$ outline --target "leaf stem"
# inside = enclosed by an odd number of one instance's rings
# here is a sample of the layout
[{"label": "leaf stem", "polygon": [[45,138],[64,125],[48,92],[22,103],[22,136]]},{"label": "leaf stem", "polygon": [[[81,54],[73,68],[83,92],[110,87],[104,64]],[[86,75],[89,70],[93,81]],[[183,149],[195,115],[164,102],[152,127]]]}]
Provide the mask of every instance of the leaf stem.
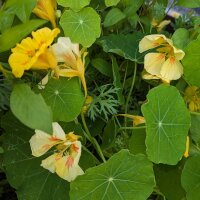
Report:
[{"label": "leaf stem", "polygon": [[118,130],[118,131],[123,130],[130,130],[141,129],[145,129],[147,127],[145,126],[141,126],[137,127],[120,127]]},{"label": "leaf stem", "polygon": [[82,111],[81,113],[81,117],[83,125],[84,128],[87,135],[87,139],[92,143],[96,150],[99,155],[105,164],[106,160],[100,147],[98,143],[94,137],[93,138],[87,126],[85,119],[84,113]]}]

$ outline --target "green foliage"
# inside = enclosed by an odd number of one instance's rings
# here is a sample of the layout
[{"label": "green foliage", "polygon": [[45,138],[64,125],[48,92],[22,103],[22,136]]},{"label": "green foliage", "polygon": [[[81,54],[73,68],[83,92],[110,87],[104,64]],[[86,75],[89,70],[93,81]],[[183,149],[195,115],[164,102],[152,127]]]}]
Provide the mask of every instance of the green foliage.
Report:
[{"label": "green foliage", "polygon": [[121,1],[119,0],[105,0],[105,3],[107,7],[114,6],[115,6]]},{"label": "green foliage", "polygon": [[191,1],[185,0],[179,0],[177,4],[177,5],[189,8],[195,8],[200,6],[200,0],[189,0]]},{"label": "green foliage", "polygon": [[173,86],[161,85],[151,90],[147,96],[148,102],[142,106],[142,111],[146,120],[147,130],[147,136],[145,141],[147,148],[147,154],[150,160],[156,163],[162,163],[166,164],[173,165],[177,164],[182,157],[185,151],[186,139],[190,125],[190,116],[184,102],[177,89]]},{"label": "green foliage", "polygon": [[[71,200],[86,199],[107,199],[111,198],[118,200],[124,199],[129,200],[143,200],[147,198],[151,193],[155,184],[153,172],[152,168],[152,164],[148,161],[146,157],[142,155],[138,155],[134,156],[130,154],[127,150],[122,150],[109,159],[106,163],[90,169],[86,171],[85,175],[79,177],[71,184],[70,197]],[[143,175],[138,177],[138,174]]]},{"label": "green foliage", "polygon": [[10,101],[10,106],[13,113],[22,123],[29,127],[33,129],[37,129],[42,130],[50,134],[52,133],[52,113],[50,107],[48,107],[41,94],[35,94],[27,84],[16,84],[11,94]]},{"label": "green foliage", "polygon": [[85,47],[87,47],[91,46],[100,35],[101,32],[100,27],[100,18],[96,11],[90,7],[87,7],[78,12],[75,12],[71,10],[66,10],[63,14],[60,20],[60,24],[64,31],[65,35],[71,38],[73,42],[76,42],[81,44]]},{"label": "green foliage", "polygon": [[41,92],[42,95],[48,106],[49,105],[50,106],[53,112],[53,120],[56,121],[63,121],[67,122],[72,121],[80,114],[84,101],[84,96],[81,90],[81,89],[78,78],[66,79],[68,78],[60,78],[59,80],[53,79],[50,80],[45,87]]},{"label": "green foliage", "polygon": [[57,0],[58,4],[64,7],[68,7],[72,9],[73,10],[78,11],[85,7],[85,6],[89,5],[90,1],[91,0],[81,0],[83,1],[77,0],[58,0],[58,2]]},{"label": "green foliage", "polygon": [[93,100],[90,106],[88,111],[88,115],[93,121],[99,116],[103,116],[107,121],[109,117],[109,115],[117,114],[117,108],[119,105],[119,101],[115,99],[116,94],[118,89],[113,87],[110,85],[102,85],[104,86],[98,87],[93,91]]}]

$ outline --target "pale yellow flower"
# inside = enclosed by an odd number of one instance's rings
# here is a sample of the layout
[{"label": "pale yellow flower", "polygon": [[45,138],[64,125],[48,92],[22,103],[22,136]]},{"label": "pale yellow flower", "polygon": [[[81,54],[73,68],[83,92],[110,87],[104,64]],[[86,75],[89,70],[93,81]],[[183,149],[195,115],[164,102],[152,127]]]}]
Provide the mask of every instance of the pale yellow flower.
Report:
[{"label": "pale yellow flower", "polygon": [[196,112],[200,111],[200,91],[198,87],[194,86],[190,86],[186,88],[184,96],[184,99],[188,105],[190,111]]},{"label": "pale yellow flower", "polygon": [[56,57],[58,62],[61,62],[65,64],[63,64],[58,66],[57,71],[56,69],[55,74],[58,76],[69,77],[69,78],[77,76],[79,77],[81,81],[85,92],[85,96],[87,96],[87,89],[85,77],[85,57],[87,54],[87,52],[83,53],[82,54],[79,50],[79,44],[73,43],[71,42],[70,38],[64,37],[60,37],[59,39],[58,37],[58,41],[56,44],[52,45],[52,48]]},{"label": "pale yellow flower", "polygon": [[183,72],[183,67],[181,63],[180,62],[183,58],[185,54],[182,50],[176,48],[173,44],[172,40],[168,39],[164,35],[154,34],[155,35],[150,35],[146,36],[140,41],[139,46],[139,52],[141,53],[148,50],[153,49],[157,52],[148,53],[145,55],[144,62],[144,67],[147,72],[152,75],[167,81],[168,82],[179,79],[182,76]]},{"label": "pale yellow flower", "polygon": [[56,27],[56,21],[55,23],[56,15],[56,11],[57,5],[56,0],[38,0],[37,3],[36,7],[34,8],[33,13],[37,15],[39,17],[43,19],[49,20],[54,28]]},{"label": "pale yellow flower", "polygon": [[159,32],[169,24],[171,23],[171,20],[164,20],[160,22],[159,22],[154,19],[153,19],[151,23],[153,27],[154,26],[157,30]]},{"label": "pale yellow flower", "polygon": [[129,118],[133,120],[133,126],[135,126],[146,123],[144,117],[136,115],[124,114],[119,114],[119,116],[123,116]]},{"label": "pale yellow flower", "polygon": [[57,62],[54,54],[51,48],[48,48],[60,31],[60,30],[56,28],[52,30],[48,28],[44,28],[40,29],[35,32],[32,32],[32,34],[33,38],[28,37],[24,39],[23,39],[21,43],[16,45],[16,47],[12,49],[12,53],[9,58],[9,63],[13,73],[15,77],[20,78],[23,74],[25,70],[34,69],[43,69],[54,68],[57,66]]},{"label": "pale yellow flower", "polygon": [[46,169],[53,173],[57,173],[60,177],[70,182],[71,181],[75,179],[78,175],[82,175],[84,173],[83,171],[78,164],[80,159],[81,153],[81,144],[78,140],[79,137],[77,136],[72,132],[65,134],[63,130],[58,123],[53,123],[53,133],[54,134],[50,135],[40,130],[36,130],[34,135],[32,136],[30,140],[30,144],[32,152],[32,155],[38,157],[43,155],[53,147],[55,146],[56,147],[56,151],[51,155],[42,161],[41,166]]}]

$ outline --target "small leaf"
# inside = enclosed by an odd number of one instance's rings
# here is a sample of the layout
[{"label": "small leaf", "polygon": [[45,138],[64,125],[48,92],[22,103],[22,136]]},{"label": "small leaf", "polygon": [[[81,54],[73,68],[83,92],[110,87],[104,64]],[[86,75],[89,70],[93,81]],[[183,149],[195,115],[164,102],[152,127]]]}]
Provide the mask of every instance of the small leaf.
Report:
[{"label": "small leaf", "polygon": [[[20,41],[34,30],[46,23],[46,21],[44,20],[31,20],[24,23],[25,24],[20,24],[13,27],[3,32],[1,36],[0,34],[0,52],[3,52],[9,50],[13,47]],[[13,37],[14,36],[16,37]]]},{"label": "small leaf", "polygon": [[69,79],[65,78],[60,78],[59,80],[55,79],[51,79],[45,87],[41,92],[46,102],[51,108],[53,112],[53,120],[56,121],[63,121],[67,122],[72,121],[80,114],[84,101],[84,96],[81,90],[81,89],[78,78],[73,78]]},{"label": "small leaf", "polygon": [[104,27],[107,27],[112,26],[116,24],[125,18],[126,18],[126,16],[121,10],[117,8],[114,8],[112,9],[108,12],[106,16],[103,25],[104,23]]},{"label": "small leaf", "polygon": [[162,163],[166,164],[173,165],[177,164],[182,157],[185,151],[186,147],[186,138],[189,130],[190,124],[190,116],[189,112],[186,107],[185,103],[179,92],[175,87],[167,85],[161,85],[149,91],[147,96],[148,102],[142,106],[142,112],[145,118],[147,127],[147,133],[145,142],[147,147],[147,154],[150,160],[156,163]]},{"label": "small leaf", "polygon": [[68,7],[75,11],[78,11],[85,7],[85,6],[89,5],[90,1],[91,0],[80,0],[82,1],[78,0],[58,0],[58,2],[57,0],[58,4],[64,7]]},{"label": "small leaf", "polygon": [[132,155],[126,150],[122,150],[110,158],[107,162],[96,167],[91,168],[87,170],[83,176],[79,176],[75,181],[71,183],[70,198],[72,200],[106,199],[123,200],[143,200],[147,199],[153,190],[154,184],[155,186],[154,176],[152,168],[152,164],[148,161],[146,157],[142,155]]},{"label": "small leaf", "polygon": [[123,34],[115,35],[113,34],[106,36],[100,38],[99,42],[105,52],[109,52],[114,53],[123,57],[126,59],[140,63],[144,62],[143,61],[143,54],[139,53],[138,49],[139,41],[143,38],[143,34],[139,33],[134,33],[136,34],[132,34],[124,35]]},{"label": "small leaf", "polygon": [[3,146],[5,151],[3,160],[3,164],[6,174],[8,180],[12,187],[16,189],[18,200],[55,200],[64,200],[69,199],[68,195],[69,189],[69,183],[52,173],[45,169],[40,166],[42,159],[47,158],[48,154],[43,157],[33,157],[31,154],[31,150],[29,140],[34,133],[34,131],[26,127],[22,124],[9,112],[2,120],[2,126],[6,132],[4,137]]},{"label": "small leaf", "polygon": [[108,7],[115,6],[121,1],[119,0],[105,0],[105,5]]},{"label": "small leaf", "polygon": [[90,7],[87,7],[78,12],[75,12],[71,10],[66,10],[63,14],[60,21],[60,24],[64,31],[65,36],[70,37],[73,42],[79,43],[83,45],[84,47],[88,47],[91,46],[100,35],[101,31],[100,26],[100,17],[94,9]]},{"label": "small leaf", "polygon": [[42,130],[48,133],[52,133],[52,113],[50,109],[45,102],[41,94],[35,94],[30,88],[27,84],[16,84],[11,94],[10,100],[10,104],[11,110],[16,117],[24,124],[29,127],[33,129],[37,129]]},{"label": "small leaf", "polygon": [[199,79],[200,75],[200,53],[199,49],[200,45],[200,36],[198,39],[193,41],[189,43],[185,50],[185,56],[182,61],[184,68],[184,76],[187,82],[195,86],[200,87],[200,83]]},{"label": "small leaf", "polygon": [[196,154],[188,159],[185,164],[182,174],[181,181],[182,185],[186,192],[186,196],[187,200],[199,200],[200,198],[200,192],[199,194],[200,186],[200,155]]},{"label": "small leaf", "polygon": [[12,26],[14,18],[14,14],[9,12],[10,11],[8,11],[1,9],[0,12],[0,32],[4,32],[4,31]]}]

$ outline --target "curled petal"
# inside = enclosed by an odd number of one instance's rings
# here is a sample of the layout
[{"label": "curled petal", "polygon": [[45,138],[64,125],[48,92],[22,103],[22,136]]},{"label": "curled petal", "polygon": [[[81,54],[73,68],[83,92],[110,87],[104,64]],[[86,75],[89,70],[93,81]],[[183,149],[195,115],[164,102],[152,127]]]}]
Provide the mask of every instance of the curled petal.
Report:
[{"label": "curled petal", "polygon": [[162,78],[169,80],[176,80],[180,78],[182,76],[183,72],[183,67],[181,63],[173,57],[171,57],[169,58],[165,61],[163,65],[160,73]]},{"label": "curled petal", "polygon": [[174,54],[175,58],[178,60],[182,60],[185,55],[184,51],[180,50],[182,49],[177,49],[177,48],[173,46]]},{"label": "curled petal", "polygon": [[146,71],[153,75],[160,75],[161,68],[165,61],[165,54],[159,53],[149,53],[145,56],[144,61],[144,67]]},{"label": "curled petal", "polygon": [[54,137],[59,139],[65,141],[66,138],[65,133],[60,125],[56,122],[54,122],[53,125],[53,135]]}]

